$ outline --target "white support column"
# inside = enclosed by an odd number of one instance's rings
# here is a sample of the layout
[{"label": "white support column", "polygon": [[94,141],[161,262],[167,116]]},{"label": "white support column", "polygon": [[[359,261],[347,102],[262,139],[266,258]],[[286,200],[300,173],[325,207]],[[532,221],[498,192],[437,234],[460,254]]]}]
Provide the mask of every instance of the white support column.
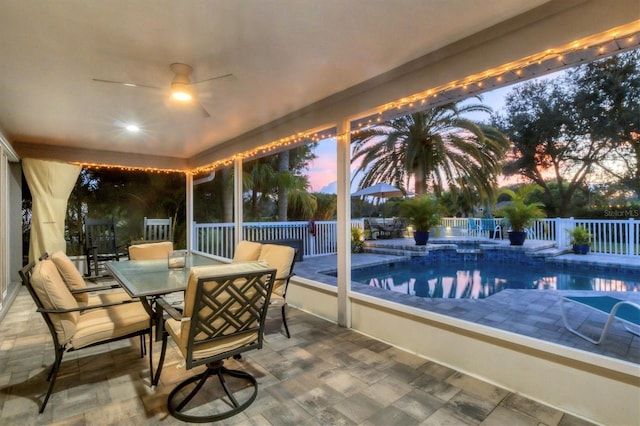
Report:
[{"label": "white support column", "polygon": [[234,232],[235,245],[236,244],[243,239],[243,234],[242,230],[243,222],[243,201],[242,197],[243,189],[242,181],[243,167],[242,158],[238,157],[234,159],[234,225],[235,223]]},{"label": "white support column", "polygon": [[351,266],[350,233],[351,214],[350,191],[350,121],[346,119],[338,125],[337,132],[337,227],[337,242],[338,314],[338,325],[345,327],[351,327],[351,307],[349,301],[349,297],[351,282]]},{"label": "white support column", "polygon": [[9,227],[8,204],[9,206],[8,170],[8,160],[5,154],[3,146],[0,144],[0,233],[0,312],[2,312],[3,302],[6,296],[10,280],[9,265],[10,242],[8,233]]},{"label": "white support column", "polygon": [[186,231],[186,248],[189,252],[197,248],[193,246],[194,238],[194,223],[193,219],[194,205],[194,199],[193,195],[194,191],[193,175],[190,173],[186,173]]}]

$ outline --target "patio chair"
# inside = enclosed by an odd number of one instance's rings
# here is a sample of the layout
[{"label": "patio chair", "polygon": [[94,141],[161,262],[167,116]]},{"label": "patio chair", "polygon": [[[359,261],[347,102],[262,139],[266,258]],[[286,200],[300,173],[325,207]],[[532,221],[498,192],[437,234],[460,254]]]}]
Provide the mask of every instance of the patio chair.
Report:
[{"label": "patio chair", "polygon": [[[594,344],[600,344],[604,339],[608,331],[614,320],[620,321],[626,330],[635,335],[640,337],[640,305],[636,303],[619,299],[609,296],[565,296],[561,298],[561,312],[564,324],[569,331]],[[571,303],[585,307],[608,316],[599,338],[595,339],[580,332],[569,324],[565,307],[565,303]]]},{"label": "patio chair", "polygon": [[126,258],[127,256],[124,245],[118,245],[115,230],[115,223],[113,219],[98,219],[86,218],[84,221],[84,233],[85,251],[87,272],[85,276],[100,276],[104,270],[104,262],[113,260],[119,261],[121,257]]},{"label": "patio chair", "polygon": [[[257,379],[247,372],[227,369],[224,365],[224,360],[262,347],[265,322],[276,270],[269,268],[265,262],[243,262],[234,264],[197,267],[191,269],[185,294],[184,315],[179,312],[161,298],[156,302],[170,315],[165,324],[161,359],[164,360],[168,335],[175,342],[184,359],[187,370],[206,364],[204,371],[181,382],[170,393],[168,399],[168,411],[177,419],[188,422],[213,422],[236,415],[248,407],[257,398]],[[217,377],[224,393],[220,392],[194,399],[199,392],[212,392],[203,386],[209,377]],[[195,407],[199,403],[207,405]]]},{"label": "patio chair", "polygon": [[132,260],[167,259],[168,253],[173,251],[173,243],[170,241],[161,241],[157,242],[142,242],[138,244],[133,244],[129,246],[129,259]]},{"label": "patio chair", "polygon": [[487,238],[491,238],[494,239],[498,238],[498,234],[500,237],[502,240],[502,228],[499,223],[496,223],[495,219],[489,218],[482,218],[480,222],[479,234],[482,236],[486,233]]},{"label": "patio chair", "polygon": [[[48,374],[49,387],[38,412],[43,413],[51,394],[65,353],[137,336],[151,335],[150,318],[140,302],[131,300],[106,303],[95,305],[80,305],[69,290],[52,259],[45,258],[36,263],[32,262],[19,271],[23,283],[27,288],[50,331],[54,344],[55,360]],[[150,365],[152,368],[151,352],[150,350]],[[153,380],[153,369],[150,376]],[[89,289],[84,291],[94,291]]]},{"label": "patio chair", "polygon": [[144,240],[149,241],[173,241],[172,224],[172,218],[153,219],[149,219],[146,217],[144,217],[143,232],[143,236]]},{"label": "patio chair", "polygon": [[479,226],[475,218],[469,218],[468,221],[468,233],[471,237],[471,235],[475,236],[479,236]]},{"label": "patio chair", "polygon": [[289,339],[291,337],[286,318],[286,312],[287,306],[286,295],[290,279],[294,276],[293,269],[295,265],[297,250],[287,246],[271,244],[263,244],[258,260],[266,261],[270,267],[276,268],[277,272],[273,287],[272,296],[270,300],[270,307],[275,308],[280,308],[281,312],[282,320],[286,335]]},{"label": "patio chair", "polygon": [[365,218],[364,223],[365,239],[370,239],[374,240],[378,239],[379,233],[379,228],[377,225],[373,225],[371,219]]},{"label": "patio chair", "polygon": [[286,310],[287,308],[286,295],[290,279],[294,276],[293,269],[295,265],[297,254],[297,250],[286,245],[266,244],[244,240],[239,242],[236,248],[232,262],[233,263],[262,260],[266,261],[269,266],[277,269],[277,273],[274,284],[274,288],[270,303],[272,308],[281,308],[282,320],[286,335],[289,339],[291,337],[286,318]]},{"label": "patio chair", "polygon": [[[65,253],[61,251],[53,252],[49,257],[48,253],[44,253],[39,260],[43,260],[48,258],[52,260],[72,295],[77,301],[79,306],[93,306],[103,304],[123,302],[128,302],[133,301],[128,294],[117,282],[113,281],[109,284],[95,285],[88,285],[77,268]],[[140,335],[140,340],[141,356],[146,355],[146,346],[144,336]]]}]

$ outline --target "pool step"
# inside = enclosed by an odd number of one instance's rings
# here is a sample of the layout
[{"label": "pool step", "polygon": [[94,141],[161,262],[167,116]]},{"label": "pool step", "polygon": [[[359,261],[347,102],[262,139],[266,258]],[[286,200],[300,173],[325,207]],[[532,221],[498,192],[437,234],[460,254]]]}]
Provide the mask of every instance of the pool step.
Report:
[{"label": "pool step", "polygon": [[403,256],[424,256],[428,254],[427,246],[416,246],[413,240],[401,239],[399,240],[368,240],[364,242],[365,252],[375,254],[379,254]]},{"label": "pool step", "polygon": [[460,254],[477,254],[482,252],[482,250],[478,248],[475,248],[471,249],[457,249],[456,252]]}]

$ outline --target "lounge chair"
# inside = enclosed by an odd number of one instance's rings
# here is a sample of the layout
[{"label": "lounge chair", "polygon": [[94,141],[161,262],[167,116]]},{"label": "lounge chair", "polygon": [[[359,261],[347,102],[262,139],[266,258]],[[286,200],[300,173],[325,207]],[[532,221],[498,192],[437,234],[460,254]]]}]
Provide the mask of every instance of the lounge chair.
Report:
[{"label": "lounge chair", "polygon": [[480,222],[479,236],[485,236],[494,239],[498,238],[502,239],[502,229],[499,223],[496,223],[496,220],[489,218],[482,218]]},{"label": "lounge chair", "polygon": [[[561,299],[561,313],[565,327],[571,332],[594,344],[598,344],[602,342],[614,320],[621,321],[625,329],[633,334],[640,336],[640,305],[636,303],[619,299],[609,296],[563,296]],[[608,315],[608,318],[598,339],[594,339],[578,331],[569,325],[565,308],[565,303],[574,303]]]},{"label": "lounge chair", "polygon": [[468,230],[467,228],[468,235],[478,237],[480,232],[478,222],[473,218],[469,218],[468,221]]}]

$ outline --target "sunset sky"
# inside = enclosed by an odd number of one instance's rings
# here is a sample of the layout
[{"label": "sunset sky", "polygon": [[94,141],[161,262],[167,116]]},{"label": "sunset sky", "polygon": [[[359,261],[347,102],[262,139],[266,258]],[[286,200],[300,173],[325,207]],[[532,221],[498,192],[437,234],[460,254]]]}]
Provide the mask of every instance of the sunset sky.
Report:
[{"label": "sunset sky", "polygon": [[[315,151],[318,158],[311,162],[308,169],[308,175],[312,192],[317,192],[336,193],[337,170],[336,172],[337,154],[336,143],[335,139],[328,139],[320,142]],[[503,107],[505,95],[511,90],[513,86],[508,86],[493,91],[487,92],[482,95],[484,103],[492,107],[494,111],[498,111]],[[487,120],[490,118],[484,114],[481,114],[475,119],[480,120]],[[356,190],[357,183],[352,184],[352,193]],[[352,171],[356,168],[352,165]]]}]

